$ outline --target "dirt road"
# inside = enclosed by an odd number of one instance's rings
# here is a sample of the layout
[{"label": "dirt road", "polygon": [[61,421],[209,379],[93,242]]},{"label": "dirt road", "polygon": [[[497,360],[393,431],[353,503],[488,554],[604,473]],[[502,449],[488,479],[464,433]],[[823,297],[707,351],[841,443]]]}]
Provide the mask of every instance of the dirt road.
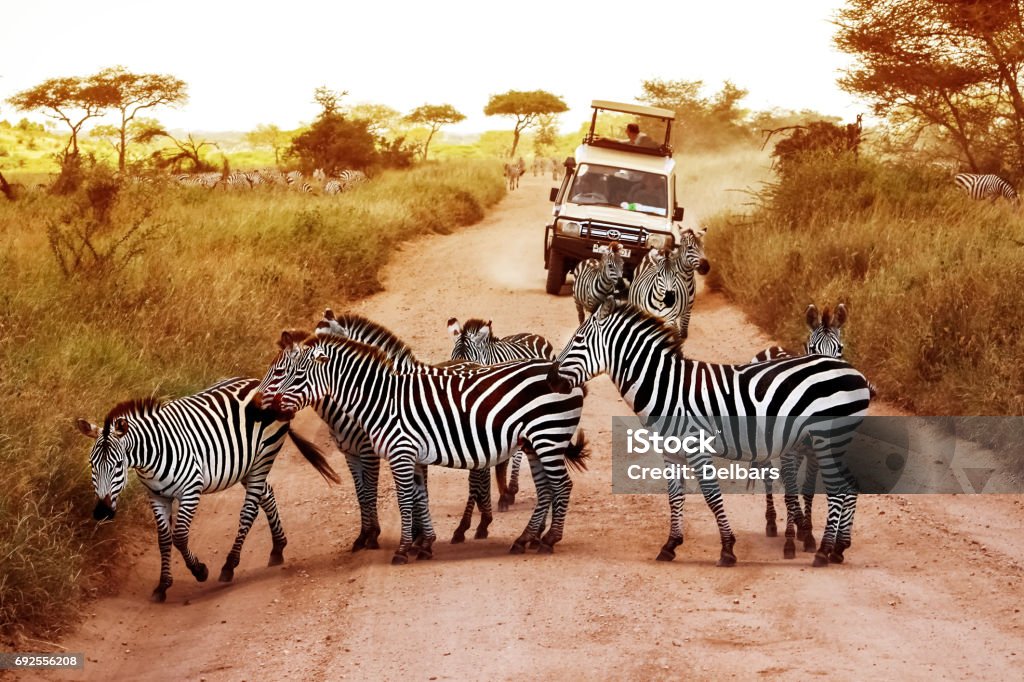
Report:
[{"label": "dirt road", "polygon": [[[716,568],[718,533],[703,501],[691,496],[686,505],[686,541],[673,564],[653,561],[668,532],[667,498],[611,494],[610,419],[627,411],[609,381],[592,381],[583,422],[593,448],[590,471],[576,475],[564,540],[552,556],[510,556],[506,550],[525,525],[534,494],[528,474],[513,511],[497,515],[489,539],[454,546],[445,544],[465,501],[466,473],[432,469],[430,482],[433,518],[441,536],[433,559],[393,568],[389,562],[398,537],[398,517],[387,471],[382,472],[383,550],[348,553],[360,523],[350,481],[330,489],[289,446],[271,474],[289,541],[285,565],[268,569],[269,534],[262,516],[249,537],[234,584],[195,583],[175,553],[174,584],[164,605],[147,600],[159,574],[155,537],[140,538],[136,558],[117,597],[97,601],[79,631],[62,645],[89,657],[83,677],[112,680],[417,679],[615,679],[832,676],[842,679],[1024,678],[1024,618],[1021,614],[1024,506],[1021,497],[861,497],[854,542],[845,565],[812,570],[810,554],[785,562],[780,539],[764,538],[763,499],[733,495],[726,500],[739,540],[735,568]],[[449,316],[492,318],[498,335],[535,330],[561,346],[577,327],[571,298],[545,295],[540,233],[548,215],[547,182],[528,178],[480,225],[451,236],[429,237],[403,247],[386,274],[385,291],[352,307],[397,331],[425,360],[445,360],[451,351],[444,327]],[[771,343],[720,296],[700,292],[691,324],[688,355],[709,360],[739,362]],[[204,498],[194,525],[193,546],[215,575],[234,536],[242,490]],[[315,414],[300,415],[298,427],[328,447],[329,436]],[[277,329],[267,329],[268,359]],[[344,311],[345,300],[323,302]],[[321,310],[308,310],[310,326]],[[874,413],[894,413],[881,403]]]}]

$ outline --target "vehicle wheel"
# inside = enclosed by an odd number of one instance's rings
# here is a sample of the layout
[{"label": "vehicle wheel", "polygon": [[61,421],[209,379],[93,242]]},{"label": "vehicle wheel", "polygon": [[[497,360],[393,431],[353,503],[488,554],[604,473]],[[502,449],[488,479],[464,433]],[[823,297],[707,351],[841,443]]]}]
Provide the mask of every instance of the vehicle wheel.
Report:
[{"label": "vehicle wheel", "polygon": [[553,295],[559,295],[565,282],[566,274],[564,266],[564,257],[556,251],[551,251],[548,260],[548,267],[546,285],[546,293]]}]

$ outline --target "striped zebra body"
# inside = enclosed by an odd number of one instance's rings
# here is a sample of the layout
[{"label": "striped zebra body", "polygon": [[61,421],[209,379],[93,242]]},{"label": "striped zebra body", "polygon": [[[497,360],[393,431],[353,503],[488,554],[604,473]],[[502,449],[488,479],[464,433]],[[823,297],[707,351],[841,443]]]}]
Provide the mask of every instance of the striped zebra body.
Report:
[{"label": "striped zebra body", "polygon": [[286,181],[289,186],[302,193],[309,194],[314,192],[314,183],[305,178],[305,176],[299,171],[290,171],[285,176]]},{"label": "striped zebra body", "polygon": [[[487,365],[526,359],[554,359],[554,347],[542,336],[529,333],[521,333],[498,339],[494,337],[491,322],[478,319],[470,319],[462,326],[456,318],[449,318],[448,329],[454,343],[451,360]],[[506,467],[502,465],[495,466],[495,475],[499,491],[498,511],[507,511],[514,502],[519,489],[518,482],[523,456],[522,450],[516,452],[511,461],[511,475],[506,483]],[[481,496],[472,490],[459,528],[464,532],[471,524],[474,502],[479,504],[482,516],[487,519],[489,512],[480,501]],[[489,478],[484,483],[487,487],[486,502],[489,508],[490,499]]]},{"label": "striped zebra body", "polygon": [[621,254],[621,244],[613,241],[599,259],[588,259],[579,263],[572,271],[574,277],[573,294],[580,325],[584,321],[586,314],[613,297],[621,282],[624,272],[624,260]]},{"label": "striped zebra body", "polygon": [[[538,502],[530,522],[511,548],[514,553],[524,551],[528,543],[540,539],[540,551],[550,551],[562,536],[571,483],[566,471],[566,460],[582,460],[582,435],[575,449],[571,442],[582,411],[583,391],[575,388],[560,394],[547,386],[555,365],[537,360],[482,367],[431,368],[423,373],[400,373],[383,350],[345,339],[322,337],[308,343],[284,380],[269,374],[261,385],[261,404],[287,415],[311,404],[323,415],[342,410],[358,422],[368,436],[376,452],[390,461],[402,517],[402,540],[392,563],[406,563],[410,549],[429,557],[435,535],[427,512],[419,546],[413,547],[413,520],[416,502],[415,472],[417,464],[483,470],[510,458],[519,447],[527,449],[538,492]],[[542,539],[538,538],[550,507],[552,511],[552,526]]]},{"label": "striped zebra body", "polygon": [[163,403],[150,399],[119,404],[109,413],[102,428],[81,419],[76,422],[81,432],[95,440],[90,456],[93,484],[98,500],[93,516],[99,520],[112,518],[129,468],[135,469],[147,490],[157,525],[161,560],[160,580],[152,596],[162,602],[171,583],[170,550],[172,543],[181,553],[188,568],[200,583],[207,579],[208,569],[188,548],[189,529],[201,495],[222,491],[241,482],[246,489],[237,536],[220,574],[220,581],[232,581],[244,541],[260,507],[266,512],[273,540],[270,565],[281,563],[286,540],[278,514],[275,498],[267,477],[286,436],[289,432],[304,456],[330,481],[338,478],[315,447],[290,432],[288,424],[259,409],[252,401],[258,380],[237,378],[225,380],[197,394]]},{"label": "striped zebra body", "polygon": [[232,172],[224,178],[224,187],[229,190],[238,189],[250,189],[252,186],[251,182],[247,173],[243,172]]},{"label": "striped zebra body", "polygon": [[335,176],[341,187],[341,192],[349,191],[357,186],[368,182],[368,178],[362,171],[356,170],[343,170]]},{"label": "striped zebra body", "polygon": [[176,176],[176,182],[180,185],[188,187],[202,187],[211,189],[216,187],[222,180],[220,173],[199,173],[197,174],[185,174]]},{"label": "striped zebra body", "polygon": [[[785,499],[787,514],[784,554],[786,558],[795,558],[795,547],[793,537],[804,542],[803,548],[805,552],[815,551],[812,515],[814,494],[818,475],[818,462],[809,443],[805,442],[782,457],[783,478],[795,481],[801,462],[805,468],[802,490],[803,508],[799,507],[799,500],[795,492],[786,492]],[[805,346],[805,355],[821,355],[833,358],[843,358],[843,346],[840,330],[849,317],[845,304],[840,303],[836,308],[834,320],[828,306],[820,313],[814,305],[809,305],[804,315],[809,331],[809,336]],[[776,518],[771,479],[763,478],[766,491],[766,535],[771,538],[777,535]],[[796,357],[800,355],[777,346],[760,351],[750,362],[757,363],[781,358]],[[869,382],[869,391],[874,394]]]},{"label": "striped zebra body", "polygon": [[652,249],[640,265],[629,288],[628,300],[632,305],[664,320],[677,328],[683,341],[687,338],[689,322],[696,291],[695,273],[704,275],[709,272],[710,266],[704,255],[702,234],[688,228],[682,232],[680,244],[672,248],[660,251]]},{"label": "striped zebra body", "polygon": [[1017,191],[1006,181],[994,174],[976,174],[960,173],[955,176],[954,183],[966,191],[971,199],[990,199],[994,201],[1001,197],[1019,204],[1019,197]]},{"label": "striped zebra body", "polygon": [[287,186],[288,184],[285,174],[276,168],[261,168],[254,172],[260,176],[262,183],[271,186]]},{"label": "striped zebra body", "polygon": [[[818,566],[843,560],[843,552],[850,544],[856,492],[842,456],[853,432],[866,412],[871,397],[865,377],[841,360],[814,355],[737,366],[711,364],[683,358],[678,332],[658,319],[630,305],[612,304],[602,307],[577,332],[558,358],[560,375],[569,385],[578,386],[598,374],[607,372],[628,405],[645,421],[652,417],[687,418],[690,432],[702,427],[710,434],[723,429],[715,444],[716,456],[756,463],[783,455],[810,437],[819,463],[828,496],[828,520],[814,564]],[[718,523],[722,544],[720,565],[735,564],[734,538],[726,516],[717,479],[701,480],[701,490]],[[784,433],[771,432],[771,439],[753,429],[724,428],[714,422],[716,415],[740,417],[786,417],[793,426]],[[682,539],[682,513],[683,487],[677,479],[668,480],[671,515],[670,535],[658,558],[671,561]],[[709,453],[699,452],[687,455],[688,462],[698,473],[712,460]],[[828,416],[830,422],[820,424],[817,419]]]},{"label": "striped zebra body", "polygon": [[504,164],[504,175],[507,181],[507,187],[510,192],[518,188],[520,178],[522,174],[522,170],[517,162],[508,162]]}]

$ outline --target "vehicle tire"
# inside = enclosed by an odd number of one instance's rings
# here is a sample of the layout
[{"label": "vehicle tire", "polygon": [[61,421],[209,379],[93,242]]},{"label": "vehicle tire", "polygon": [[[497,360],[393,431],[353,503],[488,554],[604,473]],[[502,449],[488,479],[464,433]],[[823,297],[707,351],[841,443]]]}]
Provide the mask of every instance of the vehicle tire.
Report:
[{"label": "vehicle tire", "polygon": [[566,274],[564,266],[564,256],[553,250],[549,253],[546,286],[546,293],[553,295],[559,295],[565,282]]}]

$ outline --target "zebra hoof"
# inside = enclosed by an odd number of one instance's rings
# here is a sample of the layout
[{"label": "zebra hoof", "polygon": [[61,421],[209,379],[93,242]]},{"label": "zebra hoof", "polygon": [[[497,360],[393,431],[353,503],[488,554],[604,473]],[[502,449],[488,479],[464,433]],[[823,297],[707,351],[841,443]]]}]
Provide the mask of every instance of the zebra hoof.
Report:
[{"label": "zebra hoof", "polygon": [[396,553],[393,557],[391,563],[393,565],[406,565],[409,560],[407,555],[403,554]]},{"label": "zebra hoof", "polygon": [[380,547],[377,536],[375,535],[367,538],[365,542],[365,549],[375,550],[380,549]]},{"label": "zebra hoof", "polygon": [[834,551],[829,554],[829,563],[841,564],[844,562],[844,558],[843,554],[839,551]]},{"label": "zebra hoof", "polygon": [[166,600],[166,587],[162,586],[158,586],[158,587],[154,589],[151,595],[151,600],[156,603],[164,603]]},{"label": "zebra hoof", "polygon": [[209,573],[208,569],[206,565],[202,563],[198,563],[196,567],[192,571],[193,574],[197,581],[201,583],[207,581]]},{"label": "zebra hoof", "polygon": [[814,552],[816,551],[816,542],[814,536],[809,532],[805,534],[803,541],[804,543],[803,547],[803,551],[807,553]]},{"label": "zebra hoof", "polygon": [[537,548],[537,554],[553,554],[554,550],[553,546],[545,543],[544,542],[540,542]]},{"label": "zebra hoof", "polygon": [[828,556],[826,553],[820,551],[815,554],[815,556],[811,566],[816,567],[827,567],[829,563]]},{"label": "zebra hoof", "polygon": [[801,528],[798,527],[796,531],[796,539],[799,540],[804,540],[805,538],[805,531]]},{"label": "zebra hoof", "polygon": [[465,535],[463,531],[457,531],[453,535],[450,541],[450,544],[460,544],[465,542]]},{"label": "zebra hoof", "polygon": [[733,556],[722,554],[716,564],[716,566],[721,567],[732,567],[736,565],[737,561],[735,556]]},{"label": "zebra hoof", "polygon": [[775,522],[771,522],[766,525],[765,534],[766,532],[766,537],[777,537],[777,526]]},{"label": "zebra hoof", "polygon": [[228,566],[224,566],[218,578],[218,581],[224,583],[232,582],[233,578],[233,568]]},{"label": "zebra hoof", "polygon": [[270,557],[268,563],[268,567],[280,565],[284,563],[283,550],[276,550],[271,552]]},{"label": "zebra hoof", "polygon": [[474,535],[474,539],[486,539],[489,533],[487,528],[478,527]]},{"label": "zebra hoof", "polygon": [[526,550],[526,544],[518,541],[516,541],[510,548],[509,553],[516,555],[520,554],[524,554]]},{"label": "zebra hoof", "polygon": [[418,549],[416,557],[417,560],[431,560],[433,556],[431,548],[427,547],[422,547]]},{"label": "zebra hoof", "polygon": [[658,561],[672,561],[676,558],[676,554],[674,550],[663,547],[660,552],[656,559]]},{"label": "zebra hoof", "polygon": [[795,544],[791,539],[787,539],[784,548],[784,559],[795,559],[796,553],[795,548]]}]

